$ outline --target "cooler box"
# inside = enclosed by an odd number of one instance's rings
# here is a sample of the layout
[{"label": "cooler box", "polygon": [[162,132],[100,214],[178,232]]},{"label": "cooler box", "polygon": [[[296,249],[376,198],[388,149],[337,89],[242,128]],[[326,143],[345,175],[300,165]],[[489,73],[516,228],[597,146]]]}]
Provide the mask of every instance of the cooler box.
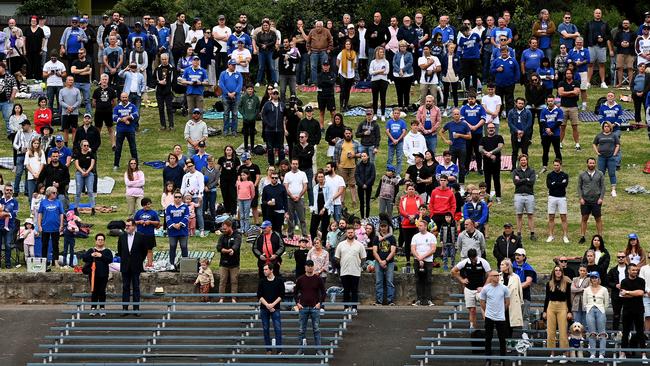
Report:
[{"label": "cooler box", "polygon": [[179,268],[181,273],[189,273],[194,274],[198,273],[198,259],[196,258],[181,258],[179,264]]},{"label": "cooler box", "polygon": [[26,258],[27,268],[27,272],[33,273],[46,272],[47,258],[30,257]]}]

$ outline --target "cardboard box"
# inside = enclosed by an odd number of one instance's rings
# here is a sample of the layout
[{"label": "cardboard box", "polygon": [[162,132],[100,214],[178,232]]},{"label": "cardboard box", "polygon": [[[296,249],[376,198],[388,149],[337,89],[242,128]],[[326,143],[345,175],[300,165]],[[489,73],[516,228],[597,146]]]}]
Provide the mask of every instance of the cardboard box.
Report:
[{"label": "cardboard box", "polygon": [[190,273],[194,274],[198,273],[198,259],[196,258],[181,258],[179,264],[179,268],[181,273]]}]

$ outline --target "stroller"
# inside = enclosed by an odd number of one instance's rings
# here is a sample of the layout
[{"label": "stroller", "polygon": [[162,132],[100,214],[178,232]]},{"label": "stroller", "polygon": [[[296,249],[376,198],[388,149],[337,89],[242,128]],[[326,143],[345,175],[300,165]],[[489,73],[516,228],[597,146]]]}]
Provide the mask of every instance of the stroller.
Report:
[{"label": "stroller", "polygon": [[173,88],[174,96],[172,102],[172,108],[174,112],[180,110],[182,116],[188,116],[188,110],[186,96],[185,98],[186,87],[178,83],[174,83]]}]

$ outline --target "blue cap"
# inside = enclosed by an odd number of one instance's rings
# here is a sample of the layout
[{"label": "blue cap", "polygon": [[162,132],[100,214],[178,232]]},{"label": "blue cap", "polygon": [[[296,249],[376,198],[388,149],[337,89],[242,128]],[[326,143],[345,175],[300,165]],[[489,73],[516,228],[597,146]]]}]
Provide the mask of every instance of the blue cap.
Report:
[{"label": "blue cap", "polygon": [[628,235],[628,239],[632,239],[637,240],[639,239],[637,234],[635,233],[631,233]]},{"label": "blue cap", "polygon": [[55,142],[63,142],[64,140],[64,139],[61,135],[57,135],[55,138]]},{"label": "blue cap", "polygon": [[247,152],[243,152],[241,156],[241,160],[244,161],[249,160],[251,157],[249,153]]},{"label": "blue cap", "polygon": [[266,220],[267,221],[263,221],[260,227],[263,229],[267,228],[272,226],[272,223],[270,221]]},{"label": "blue cap", "polygon": [[237,65],[237,61],[233,59],[231,59],[228,61],[228,65]]},{"label": "blue cap", "polygon": [[386,169],[386,170],[391,172],[395,172],[396,170],[394,166],[390,164],[387,164]]},{"label": "blue cap", "polygon": [[200,108],[194,108],[192,112],[194,114],[196,113],[201,114],[202,112]]},{"label": "blue cap", "polygon": [[199,56],[195,56],[197,55],[193,56],[192,60],[200,60]]},{"label": "blue cap", "polygon": [[588,276],[591,278],[596,278],[600,279],[600,275],[599,272],[595,271],[591,271],[593,272],[589,272]]},{"label": "blue cap", "polygon": [[76,21],[79,22],[79,17],[75,16],[74,17],[73,16],[71,20],[72,22]]},{"label": "blue cap", "polygon": [[84,24],[88,23],[88,20],[84,18],[82,18],[79,20],[81,21],[79,22]]}]

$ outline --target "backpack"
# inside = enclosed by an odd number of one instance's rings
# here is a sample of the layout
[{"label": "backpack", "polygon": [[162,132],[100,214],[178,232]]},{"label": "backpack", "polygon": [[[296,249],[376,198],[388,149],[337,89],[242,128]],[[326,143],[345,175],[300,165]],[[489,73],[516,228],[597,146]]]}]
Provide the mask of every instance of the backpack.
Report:
[{"label": "backpack", "polygon": [[256,155],[262,155],[266,154],[266,150],[264,146],[260,145],[255,145],[257,146],[253,147],[252,152]]},{"label": "backpack", "polygon": [[597,101],[594,108],[594,114],[599,115],[599,109],[601,105],[605,104],[607,100],[606,97],[599,97]]}]

